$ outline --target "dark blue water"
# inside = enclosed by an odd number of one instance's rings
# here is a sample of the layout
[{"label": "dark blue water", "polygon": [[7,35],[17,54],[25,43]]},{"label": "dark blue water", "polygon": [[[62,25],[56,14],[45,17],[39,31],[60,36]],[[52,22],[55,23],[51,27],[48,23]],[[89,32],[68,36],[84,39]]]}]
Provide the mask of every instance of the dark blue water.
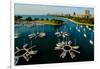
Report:
[{"label": "dark blue water", "polygon": [[[53,63],[69,62],[87,61],[91,61],[94,60],[94,46],[89,43],[89,39],[90,40],[94,41],[94,34],[93,30],[88,30],[90,29],[86,28],[86,26],[81,27],[80,25],[76,25],[76,24],[68,20],[63,18],[59,18],[51,16],[30,16],[33,18],[47,18],[52,19],[54,18],[63,20],[65,24],[60,26],[44,25],[43,25],[27,26],[22,24],[18,25],[15,25],[15,31],[16,33],[20,33],[20,37],[16,39],[15,40],[15,46],[19,46],[17,47],[22,48],[22,46],[26,43],[28,43],[30,47],[30,41],[31,41],[28,37],[28,35],[34,32],[40,31],[38,32],[44,32],[46,33],[46,37],[42,38],[36,38],[38,39],[33,38],[32,41],[33,43],[31,44],[36,45],[36,49],[35,47],[34,50],[38,50],[38,52],[35,56],[34,54],[33,57],[28,61],[30,62],[27,62],[22,58],[21,57],[17,65],[35,64]],[[69,33],[69,35],[68,39],[70,39],[73,43],[74,45],[76,40],[76,46],[77,44],[80,48],[77,50],[80,51],[80,54],[77,54],[76,52],[76,57],[73,59],[71,59],[69,54],[67,54],[67,56],[63,59],[58,56],[60,55],[62,51],[55,51],[54,48],[55,47],[57,42],[58,42],[58,38],[53,34],[58,30],[61,31],[65,31]],[[85,33],[86,33],[87,37],[86,38],[82,35]],[[78,32],[76,28],[77,26],[79,30],[80,28],[80,32]],[[23,20],[24,19],[29,16],[23,16]],[[84,28],[85,30],[85,31],[83,30]]]}]

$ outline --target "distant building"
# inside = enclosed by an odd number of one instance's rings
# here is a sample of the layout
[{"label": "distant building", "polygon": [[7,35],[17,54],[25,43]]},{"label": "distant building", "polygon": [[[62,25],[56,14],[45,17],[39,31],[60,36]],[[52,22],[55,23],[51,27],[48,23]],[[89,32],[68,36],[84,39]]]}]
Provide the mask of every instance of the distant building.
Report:
[{"label": "distant building", "polygon": [[86,18],[90,18],[91,15],[89,10],[85,10],[84,18],[85,17]]},{"label": "distant building", "polygon": [[76,13],[74,11],[73,14],[74,18],[76,15]]},{"label": "distant building", "polygon": [[89,10],[84,10],[86,11],[82,14],[76,14],[74,11],[73,16],[75,17],[86,18],[93,18],[93,16],[91,15]]},{"label": "distant building", "polygon": [[70,14],[66,14],[65,16],[70,17],[71,15]]}]

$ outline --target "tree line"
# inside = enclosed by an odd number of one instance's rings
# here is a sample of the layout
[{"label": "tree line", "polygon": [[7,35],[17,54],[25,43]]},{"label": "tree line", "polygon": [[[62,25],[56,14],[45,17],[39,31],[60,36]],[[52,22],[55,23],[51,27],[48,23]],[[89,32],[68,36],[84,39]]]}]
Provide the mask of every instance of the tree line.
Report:
[{"label": "tree line", "polygon": [[30,21],[47,21],[59,24],[63,24],[64,21],[63,20],[55,19],[43,18],[33,18],[33,20],[31,16],[30,18],[30,16],[24,19],[23,18],[22,16],[15,16],[15,24],[16,22],[27,21],[27,23],[30,23]]}]

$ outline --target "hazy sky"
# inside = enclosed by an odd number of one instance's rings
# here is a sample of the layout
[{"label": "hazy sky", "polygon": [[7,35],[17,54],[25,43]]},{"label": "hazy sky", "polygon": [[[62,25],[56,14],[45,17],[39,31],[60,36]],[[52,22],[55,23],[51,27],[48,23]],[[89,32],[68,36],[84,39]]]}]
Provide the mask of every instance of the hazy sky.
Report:
[{"label": "hazy sky", "polygon": [[17,4],[16,2],[15,7],[15,14],[18,15],[39,15],[52,14],[67,14],[68,13],[73,14],[73,12],[77,12],[75,13],[78,14],[76,13],[81,14],[83,13],[83,15],[85,10],[90,10],[90,12],[93,16],[94,14],[94,9],[92,8],[76,7],[62,6],[53,6],[43,5],[29,4]]}]

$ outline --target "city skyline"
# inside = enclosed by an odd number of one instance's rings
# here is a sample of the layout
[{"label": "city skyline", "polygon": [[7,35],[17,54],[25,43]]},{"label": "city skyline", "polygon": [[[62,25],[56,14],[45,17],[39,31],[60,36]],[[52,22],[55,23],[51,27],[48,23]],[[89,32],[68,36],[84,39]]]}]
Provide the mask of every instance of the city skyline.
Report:
[{"label": "city skyline", "polygon": [[[77,7],[63,6],[57,6],[43,5],[29,4],[20,4],[16,3],[15,6],[15,8],[14,12],[15,10],[15,15],[41,15],[54,14],[69,14],[73,15],[73,11],[74,12],[77,14],[84,14],[85,12],[85,10],[89,10],[91,15],[94,15],[94,9],[93,8],[81,7]],[[42,9],[41,10],[41,8],[42,8]]]}]

